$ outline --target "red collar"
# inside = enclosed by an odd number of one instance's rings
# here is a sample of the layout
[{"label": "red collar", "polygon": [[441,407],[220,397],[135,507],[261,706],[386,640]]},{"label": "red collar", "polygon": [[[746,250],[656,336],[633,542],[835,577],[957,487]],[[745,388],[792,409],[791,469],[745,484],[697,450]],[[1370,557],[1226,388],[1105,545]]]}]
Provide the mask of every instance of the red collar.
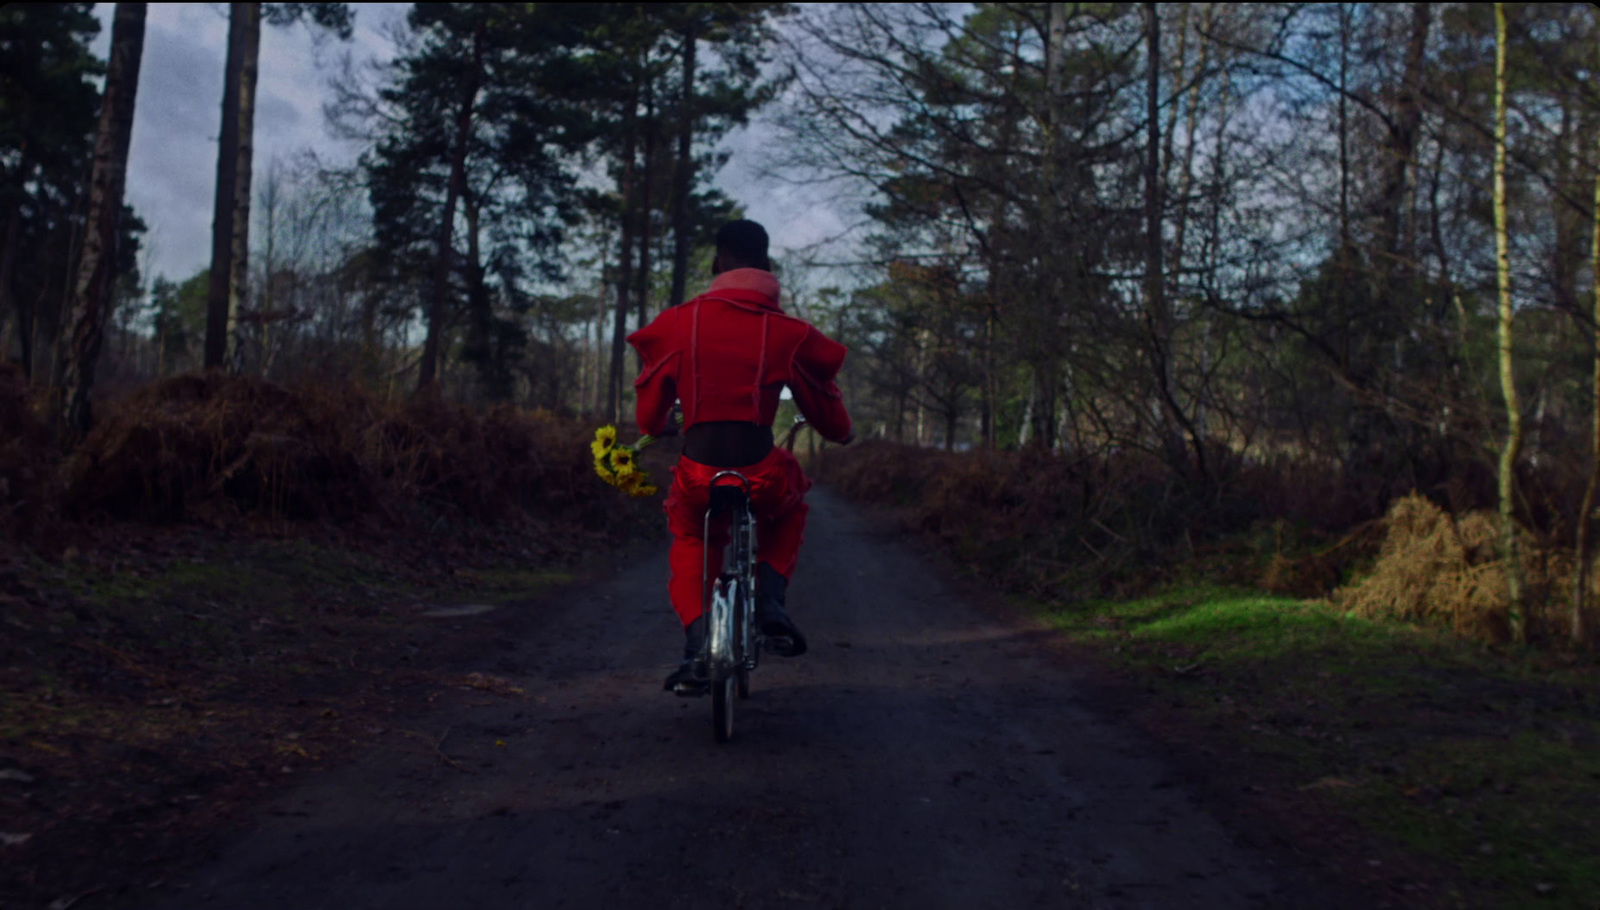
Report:
[{"label": "red collar", "polygon": [[724,272],[714,278],[706,293],[711,295],[725,293],[742,302],[758,303],[768,308],[782,312],[779,302],[780,286],[775,275],[768,271],[752,268],[741,268]]}]

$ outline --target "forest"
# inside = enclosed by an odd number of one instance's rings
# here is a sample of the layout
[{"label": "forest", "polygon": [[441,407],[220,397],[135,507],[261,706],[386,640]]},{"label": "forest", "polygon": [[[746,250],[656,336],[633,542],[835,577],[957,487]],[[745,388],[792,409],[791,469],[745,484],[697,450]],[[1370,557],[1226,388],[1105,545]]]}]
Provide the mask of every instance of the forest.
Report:
[{"label": "forest", "polygon": [[[1171,3],[962,4],[411,4],[376,31],[360,3],[214,4],[228,25],[221,99],[207,98],[206,158],[175,163],[207,179],[208,266],[174,275],[154,267],[164,228],[132,201],[141,109],[148,4],[6,4],[0,15],[0,540],[17,555],[0,573],[0,607],[35,596],[16,568],[102,545],[95,528],[221,526],[388,528],[394,540],[454,527],[464,537],[426,552],[434,567],[476,547],[563,561],[649,533],[657,503],[627,504],[589,475],[583,441],[604,423],[632,438],[636,360],[624,336],[707,287],[717,226],[780,198],[812,200],[767,223],[786,308],[850,347],[840,384],[861,442],[843,450],[805,442],[807,471],[856,502],[893,511],[950,560],[1009,595],[1060,606],[1126,601],[1196,578],[1318,602],[1341,615],[1451,632],[1469,641],[1593,663],[1597,637],[1595,516],[1600,504],[1600,11],[1590,3]],[[319,131],[353,154],[257,155],[263,36],[298,31],[318,42]]]},{"label": "forest", "polygon": [[[844,389],[868,437],[943,451],[1048,451],[1067,467],[1142,465],[1174,490],[1136,532],[1160,544],[1288,517],[1330,532],[1349,530],[1416,490],[1450,511],[1497,510],[1500,560],[1529,532],[1537,549],[1571,551],[1560,580],[1507,578],[1507,632],[1523,639],[1531,609],[1548,635],[1583,640],[1592,514],[1600,423],[1595,352],[1599,122],[1594,11],[1586,4],[1431,4],[828,6],[417,4],[389,36],[395,55],[383,64],[328,66],[325,128],[365,149],[346,167],[304,156],[253,161],[252,133],[261,29],[303,28],[348,41],[357,9],[339,4],[232,5],[209,267],[191,275],[146,275],[138,263],[146,222],[122,201],[142,39],[139,4],[119,6],[108,63],[87,50],[100,25],[83,3],[5,11],[4,253],[0,260],[0,341],[62,445],[90,430],[90,405],[161,378],[207,369],[284,383],[338,379],[395,403],[425,394],[472,406],[506,403],[578,418],[628,419],[634,370],[622,336],[705,285],[714,227],[742,210],[715,180],[730,153],[721,140],[759,115],[777,139],[759,153],[769,182],[819,187],[855,205],[848,241],[779,251],[790,307],[851,346]],[[1303,502],[1239,504],[1265,495],[1243,477],[1294,476]],[[1079,524],[1110,508],[1084,502]]]}]

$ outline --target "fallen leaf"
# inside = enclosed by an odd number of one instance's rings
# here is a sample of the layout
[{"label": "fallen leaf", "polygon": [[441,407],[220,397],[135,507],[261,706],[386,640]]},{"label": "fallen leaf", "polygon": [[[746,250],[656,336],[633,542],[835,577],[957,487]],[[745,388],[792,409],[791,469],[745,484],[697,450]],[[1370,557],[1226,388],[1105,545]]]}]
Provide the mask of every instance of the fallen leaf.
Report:
[{"label": "fallen leaf", "polygon": [[12,833],[0,832],[0,846],[10,847],[11,846],[19,846],[29,840],[33,837],[32,833]]},{"label": "fallen leaf", "polygon": [[0,769],[0,781],[14,781],[24,783],[30,783],[35,780],[32,776],[18,769]]},{"label": "fallen leaf", "polygon": [[525,690],[512,684],[505,679],[477,672],[472,672],[462,679],[461,686],[486,691],[499,695],[525,695]]}]

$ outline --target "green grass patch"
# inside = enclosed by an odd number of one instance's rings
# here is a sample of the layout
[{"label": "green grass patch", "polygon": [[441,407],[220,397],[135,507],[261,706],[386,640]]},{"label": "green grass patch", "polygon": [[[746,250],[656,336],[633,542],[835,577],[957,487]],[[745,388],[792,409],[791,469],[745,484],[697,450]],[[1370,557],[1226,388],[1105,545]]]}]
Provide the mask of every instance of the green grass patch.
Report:
[{"label": "green grass patch", "polygon": [[1211,585],[1192,585],[1133,600],[1041,607],[1048,619],[1075,642],[1098,650],[1166,703],[1197,718],[1224,749],[1248,763],[1271,786],[1325,800],[1380,838],[1424,857],[1458,878],[1450,905],[1593,908],[1600,888],[1600,703],[1600,669],[1593,658],[1486,646],[1437,629],[1368,620],[1340,611],[1326,601],[1306,601]]},{"label": "green grass patch", "polygon": [[490,602],[512,602],[536,597],[559,586],[571,583],[576,576],[571,571],[559,570],[531,570],[500,567],[496,568],[458,570],[456,576],[466,584],[471,586],[475,597]]}]

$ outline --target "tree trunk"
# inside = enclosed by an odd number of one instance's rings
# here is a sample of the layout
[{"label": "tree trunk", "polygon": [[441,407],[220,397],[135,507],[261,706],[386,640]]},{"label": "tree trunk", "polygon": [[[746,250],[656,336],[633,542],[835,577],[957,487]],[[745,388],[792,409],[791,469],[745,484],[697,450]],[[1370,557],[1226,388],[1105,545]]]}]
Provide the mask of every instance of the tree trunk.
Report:
[{"label": "tree trunk", "polygon": [[894,429],[893,430],[895,442],[904,444],[905,440],[905,423],[908,393],[904,388],[897,391]]},{"label": "tree trunk", "polygon": [[262,3],[242,4],[247,8],[244,59],[240,71],[238,129],[239,136],[232,213],[233,220],[232,249],[228,282],[226,347],[229,372],[237,374],[242,371],[243,350],[239,340],[239,321],[248,291],[249,277],[248,264],[250,213],[252,202],[253,148],[253,125],[259,54]]},{"label": "tree trunk", "polygon": [[984,345],[982,356],[983,381],[982,406],[980,425],[983,448],[993,450],[996,446],[996,434],[997,380],[995,373],[995,361],[994,352],[996,319],[992,299],[986,306]]},{"label": "tree trunk", "polygon": [[[1177,211],[1175,217],[1171,267],[1175,283],[1182,280],[1190,197],[1193,187],[1193,163],[1198,125],[1198,111],[1201,82],[1208,62],[1210,42],[1201,42],[1192,85],[1188,93],[1182,170],[1179,175],[1180,188],[1176,196]],[[1202,457],[1208,429],[1206,401],[1209,392],[1212,322],[1202,314],[1205,320],[1201,348],[1201,385],[1196,397],[1194,424],[1195,444]],[[1210,34],[1213,19],[1213,4],[1207,3],[1202,16],[1201,34]],[[1180,79],[1185,72],[1181,58],[1177,69]],[[1171,167],[1170,155],[1164,166],[1164,172]],[[1166,139],[1169,150],[1173,139],[1170,134]],[[1186,26],[1188,10],[1186,6],[1183,20]],[[1171,118],[1168,125],[1175,128],[1175,118]]]},{"label": "tree trunk", "polygon": [[1037,393],[1037,382],[1030,382],[1029,396],[1026,402],[1019,426],[1018,437],[1018,447],[1023,448],[1028,446],[1034,423],[1033,415]]},{"label": "tree trunk", "polygon": [[1522,424],[1515,380],[1512,343],[1514,318],[1511,294],[1505,181],[1506,135],[1505,97],[1506,23],[1503,2],[1494,4],[1496,31],[1495,95],[1495,127],[1493,204],[1499,305],[1499,358],[1500,376],[1508,423],[1508,432],[1499,462],[1498,490],[1503,559],[1508,587],[1509,610],[1508,619],[1513,640],[1520,645],[1526,641],[1526,621],[1514,513],[1515,468],[1522,442]]},{"label": "tree trunk", "polygon": [[649,315],[648,301],[651,275],[652,195],[655,154],[656,126],[654,100],[654,78],[648,75],[645,87],[646,115],[644,121],[645,142],[642,176],[640,181],[639,234],[639,257],[635,283],[635,294],[637,303],[636,328],[641,329],[648,323]]},{"label": "tree trunk", "polygon": [[1339,204],[1340,248],[1340,275],[1343,280],[1347,274],[1347,255],[1351,241],[1349,211],[1349,197],[1350,169],[1348,147],[1347,81],[1349,48],[1349,13],[1344,3],[1338,3],[1337,8],[1340,28],[1339,87],[1338,114],[1340,191]]},{"label": "tree trunk", "polygon": [[[1208,61],[1210,42],[1203,42],[1200,47],[1194,80],[1188,94],[1186,120],[1186,142],[1183,155],[1183,166],[1180,175],[1180,189],[1177,195],[1177,207],[1172,267],[1176,278],[1181,281],[1182,260],[1185,250],[1185,239],[1189,207],[1189,198],[1193,181],[1193,162],[1198,122],[1198,108],[1201,79]],[[1213,15],[1212,4],[1208,3],[1203,13],[1201,30],[1205,35],[1210,33]]]},{"label": "tree trunk", "polygon": [[1032,425],[1032,438],[1035,445],[1047,451],[1053,449],[1055,444],[1057,389],[1056,361],[1050,358],[1042,365],[1037,365],[1033,371],[1033,386],[1029,404],[1029,412]]},{"label": "tree trunk", "polygon": [[1065,263],[1054,249],[1054,239],[1062,234],[1061,216],[1062,176],[1059,164],[1062,126],[1059,105],[1064,92],[1066,16],[1065,3],[1048,3],[1045,57],[1045,96],[1040,115],[1045,129],[1045,155],[1043,163],[1045,232],[1050,250],[1038,258],[1043,285],[1036,307],[1040,308],[1035,344],[1041,346],[1034,358],[1031,419],[1033,441],[1047,451],[1054,446],[1058,364],[1062,354],[1057,348],[1059,318],[1056,309],[1058,302],[1072,297],[1065,289],[1076,263],[1069,240]]},{"label": "tree trunk", "polygon": [[629,100],[625,116],[622,184],[620,188],[622,199],[622,231],[619,260],[619,270],[606,408],[608,422],[615,424],[619,418],[621,403],[627,314],[633,272],[632,259],[634,240],[634,185],[638,97],[636,92]]},{"label": "tree trunk", "polygon": [[[1559,305],[1578,310],[1577,280],[1582,264],[1580,245],[1581,217],[1562,193],[1554,193],[1551,199],[1550,217],[1554,236],[1550,259],[1551,284]],[[1579,132],[1571,105],[1562,105],[1559,130],[1552,144],[1554,149],[1553,180],[1554,187],[1565,187],[1575,182],[1574,175],[1580,156],[1575,140]]]},{"label": "tree trunk", "polygon": [[120,219],[142,53],[147,4],[120,3],[114,13],[112,45],[96,139],[84,246],[72,290],[71,305],[58,359],[61,395],[60,425],[68,441],[76,441],[88,432],[92,420],[89,397],[103,337],[105,316],[115,276]]},{"label": "tree trunk", "polygon": [[[1171,80],[1175,92],[1184,82],[1186,62],[1188,25],[1191,3],[1181,3],[1178,27],[1178,41],[1176,51],[1176,60],[1172,63]],[[1163,136],[1164,147],[1162,154],[1162,182],[1164,186],[1170,185],[1170,171],[1174,158],[1173,145],[1175,137],[1179,105],[1175,94],[1173,103],[1169,111]]]},{"label": "tree trunk", "polygon": [[428,305],[427,332],[415,394],[419,397],[436,396],[441,344],[448,314],[447,307],[453,263],[453,241],[455,210],[465,190],[465,170],[473,124],[474,111],[481,77],[485,24],[480,20],[474,33],[472,66],[457,115],[450,173],[445,204],[440,223],[432,295]]},{"label": "tree trunk", "polygon": [[5,235],[3,252],[0,252],[0,326],[5,327],[0,340],[0,363],[10,358],[12,331],[21,329],[24,321],[21,303],[14,307],[16,311],[15,320],[10,315],[13,296],[10,292],[11,278],[19,238],[21,217],[19,204],[9,217]]},{"label": "tree trunk", "polygon": [[685,28],[683,59],[683,95],[681,102],[672,218],[674,235],[672,283],[668,306],[675,306],[685,301],[687,272],[691,245],[689,203],[693,185],[693,169],[692,142],[694,117],[696,50],[696,23],[691,15]]},{"label": "tree trunk", "polygon": [[1577,521],[1577,539],[1575,548],[1574,585],[1570,622],[1570,638],[1578,647],[1587,644],[1589,633],[1586,622],[1586,606],[1587,582],[1592,560],[1590,530],[1597,492],[1600,487],[1600,172],[1597,172],[1593,214],[1591,263],[1594,275],[1593,302],[1594,325],[1592,329],[1595,360],[1592,383],[1592,441],[1591,470]]},{"label": "tree trunk", "polygon": [[264,379],[268,376],[271,360],[270,347],[271,337],[270,328],[273,317],[273,276],[275,245],[275,223],[280,201],[280,180],[279,173],[275,166],[264,187],[263,198],[265,221],[265,242],[263,280],[261,284],[260,327],[260,374]]},{"label": "tree trunk", "polygon": [[[61,380],[59,355],[63,347],[64,333],[70,331],[68,324],[73,292],[84,241],[91,195],[75,190],[66,209],[70,212],[68,224],[60,229],[65,233],[67,250],[59,286],[48,280],[42,283],[31,313],[33,324],[32,336],[33,378],[36,383],[43,383],[54,394]],[[54,300],[57,306],[48,306]]]},{"label": "tree trunk", "polygon": [[494,353],[494,314],[490,306],[490,295],[483,281],[482,250],[478,244],[478,211],[482,204],[471,189],[461,195],[461,207],[467,219],[467,315],[470,321],[468,349],[478,368],[478,382],[487,400],[500,401],[503,395]]},{"label": "tree trunk", "polygon": [[1158,5],[1152,1],[1144,4],[1147,55],[1147,136],[1144,174],[1145,244],[1145,316],[1149,358],[1157,389],[1161,439],[1168,461],[1174,470],[1183,473],[1182,454],[1176,439],[1171,403],[1172,369],[1169,356],[1171,320],[1166,307],[1163,269],[1161,158],[1159,123],[1160,29]]},{"label": "tree trunk", "polygon": [[243,284],[242,261],[247,245],[249,199],[251,124],[260,33],[260,3],[230,3],[230,20],[213,216],[212,254],[208,290],[204,365],[207,369],[228,366]]},{"label": "tree trunk", "polygon": [[[1387,275],[1398,269],[1403,273],[1407,250],[1403,247],[1401,225],[1409,166],[1414,155],[1421,124],[1420,86],[1431,17],[1430,3],[1420,2],[1412,4],[1412,26],[1389,139],[1389,164],[1380,194],[1381,216],[1380,237],[1385,255],[1380,261],[1380,274]],[[1384,293],[1394,295],[1395,289],[1387,286]]]},{"label": "tree trunk", "polygon": [[[32,165],[28,156],[28,146],[25,138],[22,142],[21,157],[16,170],[18,199],[7,218],[3,246],[0,250],[0,325],[5,329],[0,340],[0,363],[4,362],[10,355],[13,326],[20,331],[24,322],[20,298],[14,298],[11,288],[17,250],[20,245],[20,233],[22,218],[22,196]],[[15,306],[16,316],[14,324],[10,316],[14,299],[18,301]]]},{"label": "tree trunk", "polygon": [[[595,316],[593,330],[593,339],[591,381],[585,404],[587,414],[598,415],[604,412],[606,405],[603,397],[606,391],[606,386],[604,378],[606,361],[604,331],[607,302],[603,292],[606,285],[603,277],[600,284],[601,292],[595,295]],[[603,238],[599,246],[602,277],[606,271],[605,260],[610,248],[609,238]]]},{"label": "tree trunk", "polygon": [[1164,245],[1162,232],[1163,200],[1161,145],[1159,130],[1160,23],[1158,4],[1145,3],[1147,55],[1147,138],[1144,175],[1146,230],[1146,324],[1149,360],[1156,385],[1160,437],[1169,466],[1182,477],[1188,472],[1182,434],[1186,432],[1192,441],[1199,476],[1203,481],[1208,475],[1204,447],[1199,434],[1178,404],[1175,391],[1175,368],[1172,355],[1174,318],[1166,298],[1163,262]]}]

